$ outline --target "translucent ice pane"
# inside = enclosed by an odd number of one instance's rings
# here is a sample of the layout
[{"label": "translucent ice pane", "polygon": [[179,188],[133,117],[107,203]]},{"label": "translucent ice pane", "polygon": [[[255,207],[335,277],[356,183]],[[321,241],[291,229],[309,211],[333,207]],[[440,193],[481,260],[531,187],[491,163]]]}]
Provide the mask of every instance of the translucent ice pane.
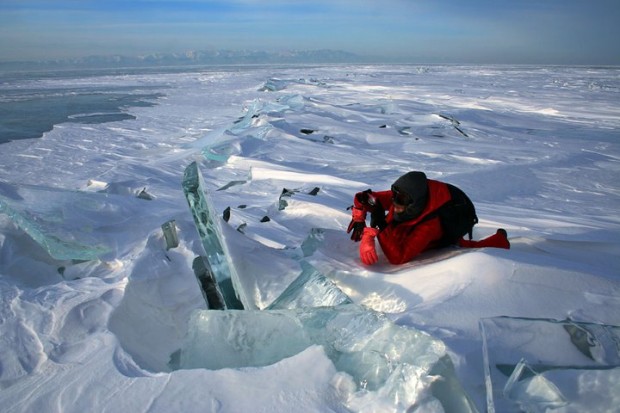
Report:
[{"label": "translucent ice pane", "polygon": [[272,78],[265,82],[263,86],[260,90],[263,91],[271,91],[269,92],[279,91],[285,89],[289,82],[281,79]]},{"label": "translucent ice pane", "polygon": [[50,256],[58,260],[91,260],[99,258],[111,259],[138,240],[146,236],[143,224],[153,220],[158,205],[135,196],[128,196],[103,193],[79,191],[28,185],[16,185],[0,182],[0,213],[6,214],[13,222],[46,250]]},{"label": "translucent ice pane", "polygon": [[234,134],[240,133],[249,128],[253,125],[255,119],[259,117],[264,105],[261,100],[256,99],[250,103],[244,116],[235,122],[231,128],[227,129]]},{"label": "translucent ice pane", "polygon": [[302,243],[300,247],[304,257],[308,257],[312,255],[324,241],[324,230],[317,228],[312,228],[310,233]]},{"label": "translucent ice pane", "polygon": [[[582,322],[503,317],[495,317],[480,320],[480,327],[482,335],[485,376],[485,381],[487,392],[487,408],[489,412],[521,412],[524,404],[537,405],[536,397],[545,398],[534,392],[553,393],[554,387],[566,400],[567,405],[561,408],[566,412],[598,412],[610,403],[609,394],[620,394],[620,382],[608,378],[617,376],[616,372],[620,366],[620,327],[616,326]],[[600,393],[600,389],[594,389],[583,378],[594,374],[612,385],[614,391],[601,393],[607,397],[594,397]],[[503,391],[511,379],[516,377],[519,372],[519,381],[508,387],[508,393]],[[557,395],[550,398],[559,403]],[[529,407],[534,412],[537,407]],[[526,365],[522,360],[530,361]]]},{"label": "translucent ice pane", "polygon": [[218,163],[224,163],[229,159],[231,155],[235,154],[235,149],[233,145],[231,145],[229,141],[218,142],[218,143],[206,146],[202,148],[201,152],[204,158],[210,161],[214,161]]},{"label": "translucent ice pane", "polygon": [[294,355],[313,344],[303,331],[300,322],[284,313],[250,310],[237,311],[233,310],[225,311],[208,310],[196,313],[192,316],[185,343],[181,353],[180,362],[180,368],[205,368],[212,369],[265,366]]},{"label": "translucent ice pane", "polygon": [[349,297],[345,294],[330,280],[312,266],[305,261],[301,261],[302,272],[268,308],[271,309],[288,309],[308,307],[326,307],[352,303]]},{"label": "translucent ice pane", "polygon": [[237,153],[239,149],[234,143],[238,141],[238,137],[241,136],[263,140],[267,139],[269,132],[273,130],[271,123],[263,121],[260,117],[262,113],[279,112],[296,109],[303,107],[303,98],[291,96],[287,98],[283,97],[282,103],[265,103],[258,99],[255,100],[250,103],[244,115],[228,127],[209,137],[205,144],[201,149],[202,154],[206,160],[218,163],[225,162],[233,155]]},{"label": "translucent ice pane", "polygon": [[[349,304],[335,307],[305,308],[291,310],[197,311],[192,317],[186,339],[180,353],[180,367],[217,369],[227,367],[265,366],[296,354],[313,345],[320,345],[339,371],[347,372],[357,384],[357,390],[350,400],[352,405],[359,404],[381,406],[386,404],[403,410],[423,400],[436,398],[443,406],[457,406],[455,411],[464,412],[473,411],[473,407],[456,379],[451,363],[446,363],[446,349],[443,343],[418,330],[395,325],[384,315],[356,305]],[[433,391],[434,383],[442,381],[452,383],[450,391]]]},{"label": "translucent ice pane", "polygon": [[297,111],[302,110],[305,104],[304,101],[303,96],[299,95],[284,95],[278,98],[278,103],[285,106],[288,110]]},{"label": "translucent ice pane", "polygon": [[[247,307],[247,301],[244,302],[241,289],[235,289],[238,282],[237,274],[226,250],[226,245],[222,242],[218,216],[207,195],[203,179],[196,162],[192,162],[185,170],[183,184],[184,191],[206,254],[207,264],[217,283],[225,302],[226,308],[243,308],[244,303]],[[241,294],[241,303],[237,297],[237,293]]]}]

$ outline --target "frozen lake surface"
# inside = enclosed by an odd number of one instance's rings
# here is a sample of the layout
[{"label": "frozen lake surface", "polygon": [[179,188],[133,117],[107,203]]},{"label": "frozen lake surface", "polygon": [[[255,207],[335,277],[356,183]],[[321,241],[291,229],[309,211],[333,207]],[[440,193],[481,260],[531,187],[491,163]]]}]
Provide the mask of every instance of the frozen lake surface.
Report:
[{"label": "frozen lake surface", "polygon": [[[561,411],[598,411],[618,405],[618,348],[613,326],[620,325],[620,77],[619,68],[494,66],[284,66],[157,72],[96,73],[55,76],[7,76],[0,86],[2,106],[37,90],[33,113],[47,114],[52,130],[32,126],[42,119],[18,118],[14,130],[41,130],[41,138],[24,139],[7,130],[11,114],[3,111],[0,151],[0,407],[7,412],[40,411],[214,411],[225,412],[252,411],[442,411],[423,376],[415,389],[399,402],[379,394],[367,394],[330,358],[325,346],[313,344],[270,365],[249,367],[175,369],[170,359],[185,344],[205,304],[192,269],[194,257],[205,254],[182,189],[183,171],[192,162],[197,162],[215,209],[222,213],[230,206],[230,219],[219,222],[248,300],[261,310],[269,306],[300,274],[303,262],[312,265],[356,304],[383,316],[394,326],[422,333],[444,346],[460,385],[480,412],[493,405],[535,409],[548,402]],[[480,240],[500,227],[507,229],[512,249],[446,250],[429,253],[405,265],[392,267],[382,255],[375,266],[364,266],[346,232],[354,193],[366,189],[383,190],[409,170],[422,170],[430,177],[460,186],[474,201],[480,220],[473,237]],[[161,225],[174,219],[178,228],[179,246],[167,250]],[[89,102],[67,110],[49,105],[69,103],[72,89]],[[530,334],[540,346],[526,349],[520,339]],[[551,360],[542,350],[551,346],[562,356]],[[281,196],[284,188],[292,192],[282,209]],[[580,333],[592,346],[578,347]],[[582,369],[550,369],[570,365]],[[523,364],[512,356],[525,354]]]}]

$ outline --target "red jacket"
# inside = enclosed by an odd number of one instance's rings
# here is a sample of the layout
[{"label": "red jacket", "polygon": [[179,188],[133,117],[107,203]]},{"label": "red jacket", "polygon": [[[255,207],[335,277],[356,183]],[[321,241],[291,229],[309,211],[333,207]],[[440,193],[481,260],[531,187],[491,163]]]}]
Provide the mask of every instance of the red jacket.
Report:
[{"label": "red jacket", "polygon": [[400,264],[408,262],[421,253],[429,249],[436,247],[443,234],[439,218],[435,217],[429,219],[416,226],[424,217],[438,208],[451,199],[450,193],[446,184],[442,182],[428,179],[429,192],[428,203],[421,215],[411,221],[395,222],[393,218],[392,191],[373,192],[372,194],[388,212],[386,219],[387,225],[379,234],[377,238],[386,257],[391,264]]}]

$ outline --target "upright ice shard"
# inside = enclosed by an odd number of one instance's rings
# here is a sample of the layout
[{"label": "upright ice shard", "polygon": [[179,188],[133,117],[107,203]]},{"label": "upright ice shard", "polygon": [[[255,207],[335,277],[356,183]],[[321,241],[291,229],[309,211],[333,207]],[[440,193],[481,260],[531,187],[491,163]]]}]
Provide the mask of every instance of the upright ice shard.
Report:
[{"label": "upright ice shard", "polygon": [[179,241],[177,232],[176,227],[176,220],[170,220],[161,225],[161,226],[165,241],[166,241],[166,248],[167,250],[178,247]]},{"label": "upright ice shard", "polygon": [[488,412],[540,412],[561,407],[566,412],[589,412],[612,411],[620,404],[620,326],[614,326],[565,320],[535,319],[504,317],[495,317],[479,320],[483,343],[483,352]]},{"label": "upright ice shard", "polygon": [[229,309],[242,309],[244,304],[247,306],[248,301],[244,301],[241,289],[234,290],[238,283],[238,276],[226,250],[226,245],[222,242],[218,216],[207,195],[203,179],[196,162],[192,162],[184,171],[183,188],[206,254],[208,270],[213,274],[225,303],[225,307]]},{"label": "upright ice shard", "polygon": [[185,341],[180,353],[180,367],[213,369],[266,366],[301,352],[313,345],[320,345],[339,371],[349,373],[357,386],[346,403],[354,410],[373,407],[375,412],[388,406],[391,411],[405,411],[416,404],[432,402],[439,403],[446,412],[472,412],[476,410],[459,384],[443,343],[420,331],[394,324],[383,314],[352,304],[333,307],[301,308],[291,310],[199,311],[193,314]]}]

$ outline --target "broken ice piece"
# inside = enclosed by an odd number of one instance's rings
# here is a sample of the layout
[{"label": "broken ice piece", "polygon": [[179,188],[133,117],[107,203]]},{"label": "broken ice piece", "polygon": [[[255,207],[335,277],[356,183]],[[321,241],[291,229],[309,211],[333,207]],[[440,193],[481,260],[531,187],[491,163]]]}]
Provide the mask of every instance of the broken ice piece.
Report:
[{"label": "broken ice piece", "polygon": [[338,288],[331,280],[326,277],[311,265],[304,261],[301,262],[302,272],[298,278],[289,285],[286,289],[267,309],[289,309],[311,307],[328,307],[352,303],[351,299]]},{"label": "broken ice piece", "polygon": [[508,380],[503,391],[505,397],[517,403],[524,412],[529,413],[544,413],[548,411],[547,409],[555,409],[569,404],[555,384],[531,368],[524,359],[521,359]]},{"label": "broken ice piece", "polygon": [[161,226],[166,244],[166,248],[167,250],[178,247],[179,241],[177,233],[176,224],[175,220],[171,220],[161,225]]},{"label": "broken ice piece", "polygon": [[145,188],[143,188],[137,195],[138,198],[146,200],[152,200],[155,198],[145,190],[147,189]]},{"label": "broken ice piece", "polygon": [[357,385],[347,402],[356,411],[413,411],[416,406],[432,402],[436,407],[433,411],[468,413],[476,411],[457,379],[454,368],[447,355],[444,343],[414,328],[395,325],[386,315],[352,304],[333,307],[301,308],[291,310],[197,311],[192,315],[184,342],[179,355],[179,367],[216,369],[266,366],[297,354],[317,344],[332,361],[337,370],[347,373]]},{"label": "broken ice piece", "polygon": [[290,190],[284,187],[279,197],[278,204],[278,210],[284,210],[288,205],[287,201],[284,199],[290,197],[297,191],[293,190]]},{"label": "broken ice piece", "polygon": [[231,181],[225,185],[217,189],[217,191],[221,191],[226,190],[231,187],[233,186],[245,184],[248,181],[244,180],[234,180],[236,181]]},{"label": "broken ice piece", "polygon": [[563,327],[570,336],[571,341],[580,352],[590,359],[594,360],[591,349],[597,345],[597,341],[595,337],[591,334],[583,327],[579,326],[575,324],[564,324]]},{"label": "broken ice piece", "polygon": [[[288,203],[285,198],[291,197],[295,194],[300,192],[302,190],[298,189],[290,190],[284,187],[279,197],[278,204],[278,210],[283,210],[288,207]],[[320,189],[319,187],[314,187],[307,195],[315,196],[319,193]]]}]

